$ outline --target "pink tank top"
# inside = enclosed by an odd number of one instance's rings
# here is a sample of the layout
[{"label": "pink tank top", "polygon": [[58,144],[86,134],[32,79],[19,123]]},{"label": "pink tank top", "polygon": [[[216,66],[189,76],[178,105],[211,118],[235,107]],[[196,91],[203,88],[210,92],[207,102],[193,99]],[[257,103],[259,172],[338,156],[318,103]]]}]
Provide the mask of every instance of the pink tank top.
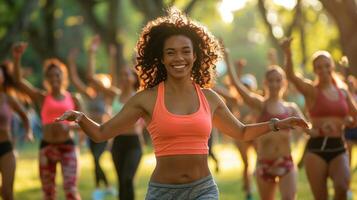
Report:
[{"label": "pink tank top", "polygon": [[317,96],[315,101],[315,105],[310,108],[309,111],[311,117],[344,117],[349,114],[348,113],[348,106],[347,101],[343,94],[342,93],[341,89],[340,89],[336,87],[336,88],[338,92],[339,98],[337,101],[333,101],[329,99],[324,95],[322,90],[318,88],[317,89]]},{"label": "pink tank top", "polygon": [[[61,116],[66,110],[73,110],[75,109],[75,105],[71,95],[69,92],[65,92],[65,98],[62,100],[56,100],[52,95],[48,95],[45,97],[41,111],[41,117],[43,126],[44,125],[51,123],[53,123],[56,118]],[[64,121],[63,123],[69,123],[68,121]]]},{"label": "pink tank top", "polygon": [[7,98],[8,97],[4,94],[2,95],[3,100],[1,104],[0,105],[0,130],[9,130],[11,125],[12,114],[12,110],[9,105]]},{"label": "pink tank top", "polygon": [[158,92],[151,123],[147,127],[153,142],[154,150],[156,157],[170,155],[199,154],[208,154],[208,141],[212,127],[212,122],[210,108],[205,96],[198,85],[194,83],[199,99],[199,109],[194,113],[187,115],[177,115],[169,112],[166,108],[164,102],[164,82],[161,82],[158,87]]}]

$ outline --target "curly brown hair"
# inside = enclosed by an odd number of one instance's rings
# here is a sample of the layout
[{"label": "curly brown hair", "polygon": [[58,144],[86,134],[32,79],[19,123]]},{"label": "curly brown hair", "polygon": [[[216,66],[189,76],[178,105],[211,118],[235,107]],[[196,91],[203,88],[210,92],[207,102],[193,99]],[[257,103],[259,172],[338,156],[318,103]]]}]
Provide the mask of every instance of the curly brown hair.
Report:
[{"label": "curly brown hair", "polygon": [[203,88],[211,87],[215,79],[216,73],[216,63],[222,54],[222,48],[217,39],[203,26],[184,15],[177,8],[169,8],[166,16],[160,17],[148,23],[143,29],[136,46],[137,56],[137,63],[135,67],[140,83],[140,89],[152,88],[162,81],[166,80],[167,74],[165,67],[161,62],[163,55],[163,47],[166,39],[174,35],[183,35],[189,38],[193,45],[193,50],[196,55],[196,60],[193,66],[191,76],[192,79]]}]

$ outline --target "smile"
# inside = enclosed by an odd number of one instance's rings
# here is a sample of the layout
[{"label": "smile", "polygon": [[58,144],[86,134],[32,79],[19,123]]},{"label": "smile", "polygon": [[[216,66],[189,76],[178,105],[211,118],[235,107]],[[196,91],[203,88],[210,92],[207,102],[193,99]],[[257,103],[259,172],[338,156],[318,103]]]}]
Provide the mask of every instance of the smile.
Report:
[{"label": "smile", "polygon": [[176,66],[172,66],[176,69],[180,69],[185,67],[185,65],[178,65]]}]

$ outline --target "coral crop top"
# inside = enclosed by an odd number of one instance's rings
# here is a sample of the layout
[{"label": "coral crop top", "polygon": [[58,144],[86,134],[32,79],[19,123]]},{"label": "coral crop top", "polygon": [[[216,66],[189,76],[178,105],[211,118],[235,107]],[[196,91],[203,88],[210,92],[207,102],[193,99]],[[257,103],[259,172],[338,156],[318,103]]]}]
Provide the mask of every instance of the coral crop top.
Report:
[{"label": "coral crop top", "polygon": [[[41,117],[43,126],[44,125],[49,124],[54,122],[56,118],[61,116],[65,111],[69,110],[73,110],[75,109],[75,105],[71,95],[68,91],[65,94],[65,98],[62,100],[58,100],[54,99],[52,95],[48,95],[45,97],[41,111]],[[68,121],[64,121],[60,123],[69,123]]]},{"label": "coral crop top", "polygon": [[186,115],[179,115],[171,113],[166,109],[164,102],[164,82],[161,82],[158,86],[158,93],[151,121],[147,128],[151,136],[153,143],[155,155],[157,157],[161,156],[174,155],[197,154],[208,154],[208,141],[212,127],[212,122],[210,108],[205,96],[198,85],[194,84],[199,100],[199,109],[194,113]]},{"label": "coral crop top", "polygon": [[317,89],[317,96],[315,101],[315,105],[310,108],[309,111],[310,116],[314,118],[321,117],[344,117],[348,115],[348,105],[346,99],[342,93],[341,89],[337,88],[339,99],[335,101],[329,99],[324,95],[322,90],[318,88]]}]

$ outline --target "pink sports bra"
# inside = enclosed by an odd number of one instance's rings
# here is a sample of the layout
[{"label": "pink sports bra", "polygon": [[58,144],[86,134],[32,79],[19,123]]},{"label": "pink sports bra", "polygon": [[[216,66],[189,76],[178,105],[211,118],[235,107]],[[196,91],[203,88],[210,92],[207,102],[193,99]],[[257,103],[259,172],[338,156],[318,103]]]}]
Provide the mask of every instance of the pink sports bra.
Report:
[{"label": "pink sports bra", "polygon": [[315,101],[315,105],[310,108],[309,110],[310,116],[314,118],[319,117],[344,117],[349,114],[348,113],[348,105],[346,100],[340,89],[336,87],[337,91],[338,91],[339,99],[336,101],[331,100],[326,97],[321,89],[317,88],[317,96]]},{"label": "pink sports bra", "polygon": [[[51,123],[53,123],[56,118],[61,116],[66,110],[73,110],[75,109],[75,105],[71,95],[69,92],[65,92],[65,98],[62,100],[56,100],[52,95],[48,95],[45,97],[41,111],[41,117],[43,126],[44,125]],[[67,121],[63,121],[65,122],[60,122],[63,123],[70,123]]]},{"label": "pink sports bra", "polygon": [[273,118],[283,119],[287,118],[291,116],[288,111],[287,108],[285,108],[283,113],[277,114],[273,114],[269,113],[265,105],[263,111],[264,112],[262,112],[257,121],[258,122],[263,122],[268,121]]},{"label": "pink sports bra", "polygon": [[151,136],[153,142],[154,150],[156,157],[170,155],[199,154],[208,154],[208,141],[212,127],[212,122],[210,108],[205,96],[198,85],[194,84],[197,93],[199,98],[199,109],[194,113],[187,115],[178,115],[171,113],[166,109],[164,101],[164,82],[161,82],[158,86],[158,93],[151,121],[147,128]]}]

